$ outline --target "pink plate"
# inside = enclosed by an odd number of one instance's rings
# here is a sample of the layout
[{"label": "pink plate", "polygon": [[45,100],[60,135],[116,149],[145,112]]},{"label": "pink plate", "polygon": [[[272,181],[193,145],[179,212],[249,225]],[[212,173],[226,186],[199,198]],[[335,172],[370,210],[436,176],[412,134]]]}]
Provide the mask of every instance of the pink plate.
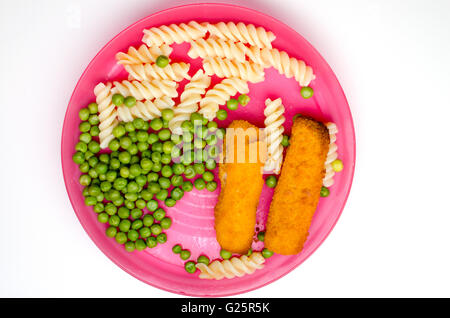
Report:
[{"label": "pink plate", "polygon": [[[65,117],[62,135],[62,165],[66,187],[73,207],[82,225],[95,244],[115,263],[131,275],[153,286],[175,293],[194,296],[226,296],[250,291],[272,282],[292,271],[314,252],[332,230],[343,209],[351,187],[355,161],[355,139],[352,118],[345,96],[333,72],[317,51],[301,36],[292,29],[271,17],[250,9],[231,5],[217,4],[195,4],[168,9],[144,18],[123,31],[107,44],[91,62],[81,77],[70,100]],[[264,99],[281,97],[286,108],[286,118],[285,129],[289,134],[293,116],[298,113],[310,115],[319,120],[336,122],[339,130],[337,141],[340,159],[344,162],[345,169],[335,176],[335,183],[330,189],[330,197],[321,199],[310,229],[310,234],[302,252],[293,256],[275,255],[267,260],[265,268],[245,277],[215,281],[198,279],[198,274],[188,274],[183,267],[184,262],[170,250],[173,245],[179,243],[192,252],[191,259],[195,260],[203,252],[212,259],[218,258],[220,248],[215,239],[214,222],[214,207],[220,188],[212,193],[205,190],[186,193],[182,200],[174,207],[165,209],[173,221],[173,225],[168,231],[168,242],[155,248],[130,253],[105,234],[106,225],[99,223],[91,207],[86,207],[79,182],[80,171],[71,158],[78,139],[79,109],[96,100],[92,90],[97,83],[125,78],[126,74],[122,67],[116,64],[115,57],[116,53],[141,44],[142,29],[165,24],[187,22],[192,20],[203,22],[238,21],[255,24],[273,32],[276,36],[273,46],[303,60],[315,70],[316,78],[311,85],[315,92],[313,98],[306,100],[301,97],[298,83],[293,79],[286,78],[273,69],[266,69],[265,82],[249,85],[251,101],[248,106],[229,113],[229,118],[219,124],[226,127],[232,119],[240,118],[262,127],[264,118],[263,111]],[[191,62],[191,76],[201,64],[200,59],[190,60],[186,54],[189,44],[175,45],[171,57],[173,61],[181,60]],[[258,211],[260,229],[264,228],[264,221],[273,191],[264,187]],[[254,243],[254,249],[260,249],[261,245]]]}]

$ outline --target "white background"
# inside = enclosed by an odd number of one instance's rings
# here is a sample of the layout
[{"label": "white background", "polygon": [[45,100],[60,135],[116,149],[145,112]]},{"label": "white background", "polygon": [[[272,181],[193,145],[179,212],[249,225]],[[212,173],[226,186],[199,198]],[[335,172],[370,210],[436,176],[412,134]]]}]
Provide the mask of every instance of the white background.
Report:
[{"label": "white background", "polygon": [[[450,209],[448,203],[450,177],[449,173],[450,57],[450,2],[443,0],[424,1],[376,0],[307,1],[299,0],[223,1],[242,4],[278,18],[298,31],[317,48],[334,70],[346,93],[355,120],[357,143],[357,163],[352,191],[340,221],[323,245],[301,266],[287,276],[265,287],[241,296],[254,297],[345,297],[450,296]],[[151,0],[28,0],[0,0],[0,7],[0,143],[0,297],[28,296],[169,297],[177,296],[146,285],[122,271],[97,249],[81,227],[70,205],[63,182],[60,160],[60,141],[63,119],[69,98],[81,73],[102,46],[123,29],[137,20],[162,9],[193,1]]]}]

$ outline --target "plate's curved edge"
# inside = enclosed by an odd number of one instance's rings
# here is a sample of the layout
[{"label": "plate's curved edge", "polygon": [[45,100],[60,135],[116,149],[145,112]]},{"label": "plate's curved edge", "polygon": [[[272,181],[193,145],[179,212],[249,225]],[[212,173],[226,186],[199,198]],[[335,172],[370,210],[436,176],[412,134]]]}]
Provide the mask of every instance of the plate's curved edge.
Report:
[{"label": "plate's curved edge", "polygon": [[350,123],[352,130],[353,149],[352,150],[353,156],[349,187],[341,208],[337,216],[335,221],[319,243],[305,257],[301,262],[296,262],[284,273],[260,285],[251,288],[229,293],[214,294],[212,295],[197,293],[188,293],[178,290],[157,286],[150,282],[144,280],[135,273],[122,265],[108,254],[98,242],[91,236],[74,205],[73,200],[68,187],[67,178],[65,171],[65,160],[63,154],[63,149],[66,131],[66,122],[68,118],[68,113],[69,107],[67,107],[64,118],[61,139],[61,164],[65,187],[69,197],[69,200],[76,215],[84,230],[97,247],[101,250],[104,255],[120,268],[138,280],[153,287],[169,292],[184,296],[203,297],[225,297],[250,292],[268,285],[277,280],[287,275],[309,258],[323,243],[330,234],[333,229],[340,218],[350,194],[354,176],[356,163],[356,139],[354,123],[349,104],[342,87],[336,75],[327,62],[317,50],[312,46],[310,42],[294,29],[275,18],[265,13],[247,7],[232,4],[216,3],[198,3],[194,4],[188,4],[171,7],[151,14],[136,21],[120,32],[104,45],[92,59],[79,78],[69,100],[68,106],[71,104],[76,91],[81,82],[96,60],[113,41],[127,31],[143,21],[155,16],[169,11],[187,7],[213,6],[232,7],[242,10],[242,9],[250,11],[256,14],[262,15],[289,29],[302,38],[312,51],[319,56],[324,65],[332,75],[339,89],[339,93],[344,100],[347,107],[350,113]]}]

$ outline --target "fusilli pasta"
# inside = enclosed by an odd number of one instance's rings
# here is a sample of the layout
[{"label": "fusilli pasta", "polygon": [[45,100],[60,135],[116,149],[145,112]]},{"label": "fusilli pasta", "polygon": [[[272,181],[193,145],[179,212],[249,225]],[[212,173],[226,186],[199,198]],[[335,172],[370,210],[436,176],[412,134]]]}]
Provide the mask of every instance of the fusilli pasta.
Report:
[{"label": "fusilli pasta", "polygon": [[99,126],[100,134],[99,132],[100,146],[102,148],[106,148],[111,140],[115,138],[112,134],[113,128],[118,124],[117,117],[117,112],[115,107],[112,103],[112,92],[111,94],[112,84],[110,83],[105,84],[100,82],[94,89],[94,93],[96,97],[96,102],[98,105],[99,119],[100,123]]},{"label": "fusilli pasta", "polygon": [[163,96],[174,97],[178,96],[177,90],[177,85],[175,82],[168,80],[153,80],[151,81],[130,81],[114,82],[114,88],[112,89],[112,93],[119,93],[126,97],[127,96],[132,96],[139,100],[159,98]]},{"label": "fusilli pasta", "polygon": [[262,269],[264,266],[265,258],[258,252],[253,252],[249,257],[243,254],[240,258],[238,257],[234,257],[229,260],[217,261],[219,260],[214,261],[209,265],[201,263],[197,263],[196,266],[201,272],[198,278],[205,279],[212,279],[219,280],[225,278],[231,279],[231,278],[244,276],[246,274],[250,274],[254,273],[258,269]]},{"label": "fusilli pasta", "polygon": [[202,98],[202,96],[205,92],[206,88],[208,88],[211,82],[211,78],[204,74],[203,70],[198,70],[196,74],[192,78],[190,82],[186,85],[183,92],[180,96],[180,103],[174,109],[174,115],[173,119],[169,123],[169,127],[172,132],[176,134],[182,134],[181,125],[182,122],[190,119],[190,114],[198,110],[198,105]]},{"label": "fusilli pasta", "polygon": [[233,96],[239,92],[241,94],[247,94],[249,90],[247,82],[239,78],[233,77],[235,78],[229,78],[223,79],[220,83],[216,84],[213,88],[207,91],[205,96],[200,102],[200,108],[199,113],[209,120],[213,120],[219,108],[219,105],[225,104],[230,97]]},{"label": "fusilli pasta", "polygon": [[265,48],[261,49],[257,47],[252,47],[246,52],[250,60],[265,67],[269,67],[271,66],[278,70],[279,73],[284,75],[288,78],[294,77],[298,81],[301,86],[308,86],[315,76],[311,67],[306,65],[304,61],[290,57],[286,52],[275,49],[269,49]]},{"label": "fusilli pasta", "polygon": [[194,59],[200,57],[204,59],[208,57],[218,57],[223,58],[234,59],[239,62],[243,63],[246,59],[246,53],[248,49],[244,44],[240,42],[226,41],[216,38],[210,38],[206,39],[200,39],[191,42],[191,47],[188,52],[188,56]]},{"label": "fusilli pasta", "polygon": [[252,46],[272,48],[271,42],[275,40],[275,36],[272,32],[268,31],[261,27],[256,27],[252,24],[247,25],[241,22],[238,23],[230,22],[227,23],[222,22],[215,24],[205,24],[211,36],[214,36],[224,40],[231,40],[237,42],[247,43]]},{"label": "fusilli pasta", "polygon": [[332,186],[334,184],[334,180],[333,178],[335,173],[332,167],[331,163],[338,158],[337,148],[338,149],[336,142],[336,138],[337,140],[336,134],[339,132],[335,123],[330,122],[325,124],[329,130],[330,140],[329,150],[325,164],[325,168],[326,172],[325,176],[323,180],[323,186],[328,187]]},{"label": "fusilli pasta", "polygon": [[268,99],[265,102],[264,114],[266,118],[264,122],[265,126],[264,131],[267,143],[268,151],[268,157],[265,163],[264,170],[267,171],[274,171],[277,175],[280,171],[283,159],[283,147],[281,144],[283,137],[284,127],[282,126],[285,120],[284,113],[285,109],[280,98],[274,100]]},{"label": "fusilli pasta", "polygon": [[171,98],[167,96],[163,96],[152,101],[151,100],[139,101],[136,102],[136,105],[130,108],[126,106],[120,106],[117,110],[118,118],[120,121],[129,122],[133,121],[136,118],[141,118],[147,121],[151,120],[157,117],[161,117],[161,110],[167,108],[173,108],[175,102]]},{"label": "fusilli pasta", "polygon": [[172,53],[173,49],[169,46],[165,44],[159,46],[155,46],[149,47],[143,43],[137,50],[135,47],[130,47],[127,53],[121,52],[117,53],[116,57],[118,64],[129,65],[137,64],[150,63],[155,62],[158,56],[163,55],[168,56]]},{"label": "fusilli pasta", "polygon": [[203,67],[207,75],[211,75],[215,74],[219,77],[237,77],[249,82],[254,83],[260,82],[264,80],[264,72],[261,66],[257,64],[246,61],[243,63],[238,62],[234,60],[224,59],[217,57],[213,58],[208,58],[204,59],[203,63]]},{"label": "fusilli pasta", "polygon": [[153,27],[149,29],[144,29],[144,36],[142,40],[145,43],[150,47],[153,46],[159,46],[163,44],[163,43],[168,44],[176,43],[179,44],[183,42],[187,42],[193,40],[204,37],[207,31],[206,27],[194,21],[192,21],[187,24],[183,23],[176,25],[178,24],[165,25],[158,27]]},{"label": "fusilli pasta", "polygon": [[184,79],[191,79],[188,73],[190,66],[189,64],[183,62],[177,63],[169,64],[163,68],[156,65],[148,63],[144,64],[124,65],[126,71],[130,74],[133,79],[140,81],[156,79],[163,80],[170,80],[178,82]]}]

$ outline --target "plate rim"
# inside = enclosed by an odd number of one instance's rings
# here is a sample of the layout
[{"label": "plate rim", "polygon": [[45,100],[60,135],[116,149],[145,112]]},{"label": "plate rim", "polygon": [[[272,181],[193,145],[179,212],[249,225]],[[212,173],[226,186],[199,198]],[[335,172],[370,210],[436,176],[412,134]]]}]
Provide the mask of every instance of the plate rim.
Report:
[{"label": "plate rim", "polygon": [[[104,255],[120,268],[130,275],[142,282],[158,289],[184,296],[199,297],[224,297],[242,294],[250,292],[268,285],[282,278],[290,273],[313,255],[328,237],[336,225],[341,216],[351,192],[354,177],[356,162],[356,138],[354,122],[350,106],[343,89],[336,75],[328,63],[318,51],[315,47],[298,32],[290,26],[266,13],[244,6],[234,4],[218,3],[193,3],[175,6],[154,12],[134,22],[122,30],[117,34],[102,47],[91,60],[80,76],[73,90],[65,111],[61,136],[61,143],[60,147],[61,155],[61,165],[65,186],[72,208],[84,230],[90,239]],[[95,61],[107,48],[117,38],[136,25],[156,15],[186,7],[200,7],[203,6],[229,7],[240,10],[247,10],[266,17],[296,33],[314,52],[320,58],[327,70],[327,74],[332,75],[337,84],[338,92],[343,98],[350,114],[351,138],[353,141],[352,153],[354,158],[350,158],[352,163],[350,174],[350,178],[349,187],[342,205],[333,224],[318,243],[301,262],[292,264],[284,273],[256,286],[233,292],[227,292],[210,295],[199,293],[187,293],[176,289],[158,285],[152,282],[145,280],[126,267],[122,265],[94,240],[85,223],[80,216],[68,187],[68,177],[65,172],[65,160],[63,154],[64,137],[66,134],[66,122],[68,118],[69,107],[72,103],[75,93],[80,85],[86,74],[90,69]]]}]

